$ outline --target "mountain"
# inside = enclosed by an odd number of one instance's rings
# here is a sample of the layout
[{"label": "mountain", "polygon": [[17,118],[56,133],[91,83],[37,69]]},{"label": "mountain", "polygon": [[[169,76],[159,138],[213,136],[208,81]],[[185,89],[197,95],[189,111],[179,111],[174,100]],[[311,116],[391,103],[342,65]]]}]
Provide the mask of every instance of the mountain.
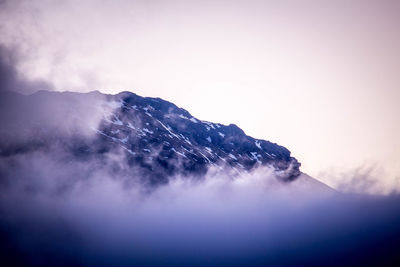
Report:
[{"label": "mountain", "polygon": [[184,177],[201,177],[211,168],[228,171],[234,176],[249,172],[261,166],[273,168],[277,178],[283,181],[294,181],[300,174],[300,164],[285,147],[265,140],[256,139],[245,134],[243,130],[234,124],[226,125],[201,120],[192,116],[188,111],[160,98],[142,97],[130,92],[124,92],[114,95],[108,95],[97,92],[84,93],[39,91],[29,96],[11,92],[2,92],[0,101],[1,109],[0,119],[2,126],[0,132],[0,156],[9,157],[34,151],[45,151],[49,152],[62,149],[65,161],[77,159],[83,162],[94,158],[104,160],[111,152],[122,156],[119,160],[127,163],[123,170],[114,167],[116,172],[122,171],[126,174],[140,174],[140,179],[150,185],[167,183],[170,178],[178,175]]}]

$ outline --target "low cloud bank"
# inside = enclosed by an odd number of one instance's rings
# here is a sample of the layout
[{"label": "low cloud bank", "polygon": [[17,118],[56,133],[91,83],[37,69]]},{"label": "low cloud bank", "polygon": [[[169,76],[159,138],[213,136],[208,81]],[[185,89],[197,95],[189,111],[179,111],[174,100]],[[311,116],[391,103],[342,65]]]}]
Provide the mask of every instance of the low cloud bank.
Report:
[{"label": "low cloud bank", "polygon": [[168,184],[151,189],[141,184],[139,174],[126,173],[119,152],[108,153],[107,159],[68,160],[62,151],[30,152],[2,158],[0,162],[1,183],[0,188],[0,244],[1,257],[14,264],[47,265],[149,265],[197,266],[212,265],[229,265],[246,266],[271,264],[276,265],[322,264],[327,265],[350,264],[393,264],[400,260],[397,251],[400,241],[400,198],[396,196],[380,197],[340,194],[304,175],[292,183],[280,183],[271,169],[263,168],[234,179],[224,171],[211,169],[202,180],[176,177]]}]

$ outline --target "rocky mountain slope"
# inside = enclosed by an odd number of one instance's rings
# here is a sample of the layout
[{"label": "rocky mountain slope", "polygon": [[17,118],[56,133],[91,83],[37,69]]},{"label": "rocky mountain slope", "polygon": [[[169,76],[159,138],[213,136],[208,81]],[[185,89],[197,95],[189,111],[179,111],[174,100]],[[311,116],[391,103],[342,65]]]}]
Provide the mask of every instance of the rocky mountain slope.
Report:
[{"label": "rocky mountain slope", "polygon": [[205,121],[195,118],[187,111],[167,101],[158,98],[142,97],[130,92],[124,92],[114,95],[105,95],[96,91],[84,94],[78,93],[40,91],[28,96],[12,93],[2,93],[0,102],[2,111],[0,117],[3,126],[0,131],[0,155],[6,157],[31,151],[51,151],[62,148],[66,159],[78,159],[82,161],[94,158],[103,158],[111,153],[118,152],[118,155],[123,155],[120,160],[127,163],[128,169],[124,169],[124,173],[140,174],[141,179],[151,184],[167,183],[170,177],[178,175],[185,177],[202,177],[211,167],[228,171],[235,175],[250,171],[261,166],[268,166],[274,169],[277,178],[286,181],[292,181],[300,175],[299,163],[286,148],[268,141],[256,139],[246,135],[243,130],[234,124],[226,125]]}]

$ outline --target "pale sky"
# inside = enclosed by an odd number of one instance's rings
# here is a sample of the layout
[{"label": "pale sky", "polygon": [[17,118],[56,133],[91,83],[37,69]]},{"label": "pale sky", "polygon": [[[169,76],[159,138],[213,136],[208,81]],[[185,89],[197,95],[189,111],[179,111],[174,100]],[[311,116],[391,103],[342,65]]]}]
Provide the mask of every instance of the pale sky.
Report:
[{"label": "pale sky", "polygon": [[20,74],[32,80],[38,79],[47,81],[60,91],[66,90],[83,92],[97,90],[106,93],[129,91],[145,96],[160,97],[188,110],[192,115],[200,119],[227,124],[235,123],[251,136],[272,141],[287,147],[302,164],[302,171],[333,186],[341,172],[350,173],[358,168],[367,169],[371,166],[376,166],[374,175],[380,177],[382,183],[395,188],[395,178],[400,176],[400,105],[400,1],[350,1],[248,1],[180,1],[176,0],[164,1],[149,0],[135,1],[80,0],[62,1],[0,1],[0,43],[17,51],[19,55],[17,65]]}]

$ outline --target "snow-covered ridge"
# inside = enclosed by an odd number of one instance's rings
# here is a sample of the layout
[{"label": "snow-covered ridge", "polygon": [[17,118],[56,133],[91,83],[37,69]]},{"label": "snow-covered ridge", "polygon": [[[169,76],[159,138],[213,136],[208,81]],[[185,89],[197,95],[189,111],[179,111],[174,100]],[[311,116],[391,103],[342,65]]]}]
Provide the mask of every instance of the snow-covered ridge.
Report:
[{"label": "snow-covered ridge", "polygon": [[[108,141],[130,140],[123,143],[124,148],[135,153],[135,157],[130,153],[130,157],[137,159],[141,157],[151,157],[157,166],[157,159],[167,160],[166,169],[183,170],[182,172],[206,172],[209,165],[216,165],[231,168],[238,172],[249,171],[260,166],[269,166],[275,169],[280,178],[284,180],[293,180],[300,174],[298,161],[290,155],[290,151],[283,147],[265,140],[258,140],[246,135],[237,125],[223,125],[202,120],[195,118],[187,111],[161,99],[147,98],[128,92],[124,92],[113,96],[108,96],[107,100],[113,108],[113,119],[104,120],[100,125],[101,131],[114,138]],[[144,150],[150,155],[141,155]],[[147,149],[152,150],[150,154]]]},{"label": "snow-covered ridge", "polygon": [[[15,94],[13,108],[23,111],[24,116],[18,122],[23,122],[21,132],[32,130],[35,134],[29,135],[29,143],[36,147],[50,146],[53,142],[64,144],[73,156],[86,157],[101,157],[108,153],[119,153],[120,159],[128,163],[132,173],[139,173],[152,184],[168,182],[169,177],[176,175],[192,177],[196,175],[200,176],[206,173],[210,167],[217,167],[235,174],[251,171],[261,166],[267,166],[275,169],[278,178],[289,181],[294,179],[300,174],[298,161],[292,157],[289,150],[284,147],[268,141],[256,139],[246,135],[243,130],[233,124],[227,125],[205,121],[194,117],[187,111],[167,101],[157,98],[142,97],[130,92],[124,92],[114,95],[107,95],[97,92],[85,93],[63,93],[42,91],[29,96]],[[0,147],[0,153],[17,153],[21,148],[16,144],[6,147]],[[49,109],[58,111],[53,113],[39,114],[44,103],[50,105]],[[20,144],[25,149],[27,144]]]}]

